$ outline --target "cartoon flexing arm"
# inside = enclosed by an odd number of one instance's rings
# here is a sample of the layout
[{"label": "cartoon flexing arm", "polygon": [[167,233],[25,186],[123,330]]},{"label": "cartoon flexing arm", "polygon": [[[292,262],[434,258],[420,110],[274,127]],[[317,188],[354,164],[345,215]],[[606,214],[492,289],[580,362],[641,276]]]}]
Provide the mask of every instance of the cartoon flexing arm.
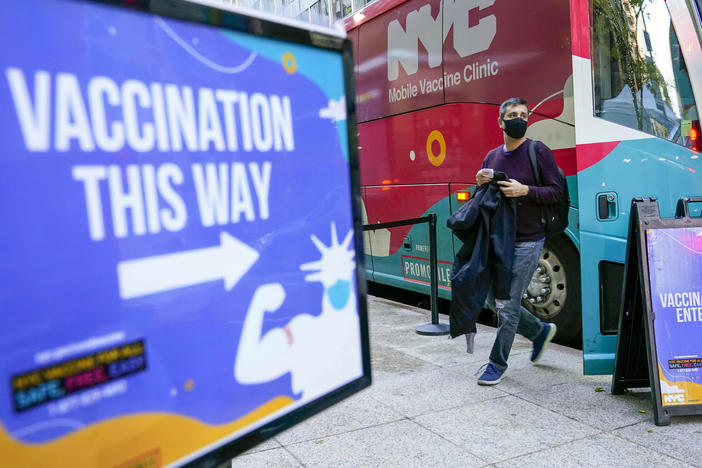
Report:
[{"label": "cartoon flexing arm", "polygon": [[289,334],[285,328],[274,328],[261,337],[261,333],[264,316],[266,312],[273,312],[279,309],[285,300],[285,292],[280,283],[273,283],[258,287],[254,294],[245,319],[235,363],[234,374],[237,381],[243,384],[251,384],[267,382],[276,378],[290,371],[289,354]]}]

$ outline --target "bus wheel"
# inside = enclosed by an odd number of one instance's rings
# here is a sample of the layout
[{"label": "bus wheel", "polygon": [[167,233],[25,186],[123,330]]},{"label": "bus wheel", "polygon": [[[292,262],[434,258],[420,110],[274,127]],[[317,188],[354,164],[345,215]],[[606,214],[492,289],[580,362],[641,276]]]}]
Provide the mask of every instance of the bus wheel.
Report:
[{"label": "bus wheel", "polygon": [[556,339],[560,344],[577,345],[581,338],[581,295],[579,254],[565,234],[561,234],[546,241],[538,266],[522,299],[522,304],[539,319],[556,324],[558,328]]}]

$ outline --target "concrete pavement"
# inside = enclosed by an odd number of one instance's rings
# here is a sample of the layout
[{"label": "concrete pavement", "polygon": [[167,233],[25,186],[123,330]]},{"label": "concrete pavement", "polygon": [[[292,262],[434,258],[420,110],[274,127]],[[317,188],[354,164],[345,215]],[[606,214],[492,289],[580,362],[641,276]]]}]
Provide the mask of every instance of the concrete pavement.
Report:
[{"label": "concrete pavement", "polygon": [[659,467],[702,467],[702,416],[673,418],[670,427],[654,426],[649,391],[644,389],[613,397],[610,392],[610,376],[582,376],[582,352],[552,344],[537,365],[530,362],[531,342],[520,337],[515,340],[507,371],[501,383],[493,387],[478,386],[474,374],[487,359],[494,336],[494,328],[479,325],[474,354],[466,354],[464,339],[449,340],[446,336],[432,337],[416,335],[415,326],[431,321],[427,311],[369,296],[369,320],[373,385],[369,388],[241,455],[231,462],[233,467],[469,467],[476,466],[519,467],[574,466]]}]

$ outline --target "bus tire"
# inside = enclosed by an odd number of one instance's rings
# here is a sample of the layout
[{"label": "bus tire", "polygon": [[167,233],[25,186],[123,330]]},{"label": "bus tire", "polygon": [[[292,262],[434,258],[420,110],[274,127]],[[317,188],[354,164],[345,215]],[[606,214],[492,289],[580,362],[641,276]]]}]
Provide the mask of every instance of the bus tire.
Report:
[{"label": "bus tire", "polygon": [[579,254],[566,234],[560,234],[546,240],[543,251],[539,260],[539,264],[523,297],[522,304],[532,313],[540,319],[546,322],[555,323],[558,328],[555,341],[565,345],[577,346],[581,343],[582,329],[580,269]]}]

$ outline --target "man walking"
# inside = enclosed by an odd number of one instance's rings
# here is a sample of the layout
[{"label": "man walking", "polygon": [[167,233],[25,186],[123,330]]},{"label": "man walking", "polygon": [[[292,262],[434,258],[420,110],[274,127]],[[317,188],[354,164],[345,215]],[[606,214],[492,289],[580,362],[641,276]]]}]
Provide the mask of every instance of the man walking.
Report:
[{"label": "man walking", "polygon": [[498,329],[488,362],[478,380],[479,385],[494,385],[500,382],[508,366],[507,362],[516,332],[534,342],[531,361],[536,363],[556,333],[556,325],[541,321],[521,306],[522,295],[528,286],[540,258],[545,237],[545,226],[541,214],[542,205],[554,204],[563,196],[558,169],[552,151],[540,141],[535,144],[536,159],[541,172],[542,185],[538,186],[530,164],[529,149],[530,141],[525,136],[529,114],[527,103],[523,98],[510,98],[501,104],[498,124],[503,131],[504,144],[488,152],[476,177],[479,186],[491,182],[493,172],[501,171],[508,175],[509,181],[497,181],[505,197],[516,199],[516,235],[512,266],[512,277],[508,300],[495,300],[492,292],[488,297],[488,304],[498,314]]}]

